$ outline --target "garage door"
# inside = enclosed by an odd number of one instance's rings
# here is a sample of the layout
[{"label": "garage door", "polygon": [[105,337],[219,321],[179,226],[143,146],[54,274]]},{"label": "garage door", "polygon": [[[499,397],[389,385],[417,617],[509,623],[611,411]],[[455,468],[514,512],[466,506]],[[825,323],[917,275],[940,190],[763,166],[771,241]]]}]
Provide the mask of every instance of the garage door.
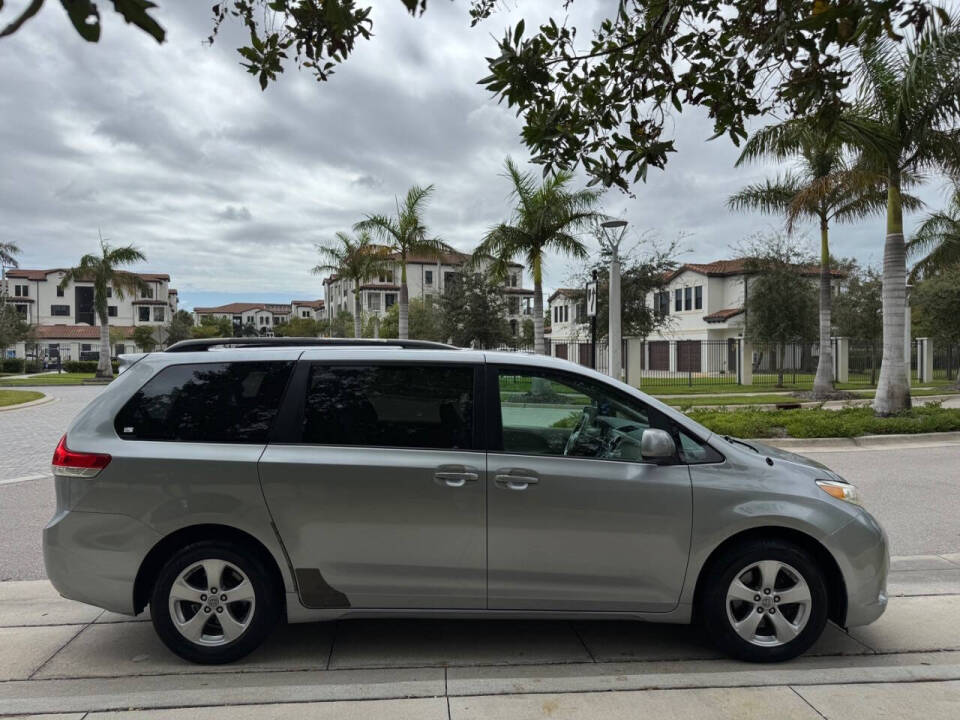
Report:
[{"label": "garage door", "polygon": [[677,367],[679,371],[686,372],[700,372],[701,368],[701,341],[678,341],[677,346]]},{"label": "garage door", "polygon": [[567,359],[567,344],[563,343],[557,343],[555,346],[555,357],[563,359]]},{"label": "garage door", "polygon": [[649,370],[669,370],[669,341],[653,341],[648,344],[649,354]]}]

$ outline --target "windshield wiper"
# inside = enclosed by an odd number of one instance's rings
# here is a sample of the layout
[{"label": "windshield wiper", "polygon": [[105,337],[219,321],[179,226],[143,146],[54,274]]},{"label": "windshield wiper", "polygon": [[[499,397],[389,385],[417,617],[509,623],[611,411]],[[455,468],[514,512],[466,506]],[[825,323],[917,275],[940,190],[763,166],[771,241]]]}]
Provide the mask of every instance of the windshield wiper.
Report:
[{"label": "windshield wiper", "polygon": [[740,439],[732,437],[728,435],[723,435],[723,439],[732,444],[740,444],[747,447],[753,451],[759,454],[759,450],[754,446]]}]

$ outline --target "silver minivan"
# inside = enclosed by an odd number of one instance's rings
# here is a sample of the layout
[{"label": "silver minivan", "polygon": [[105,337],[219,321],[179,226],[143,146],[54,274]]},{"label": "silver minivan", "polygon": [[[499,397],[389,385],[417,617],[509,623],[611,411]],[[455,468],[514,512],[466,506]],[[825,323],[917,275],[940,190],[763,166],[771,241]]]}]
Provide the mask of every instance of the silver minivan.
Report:
[{"label": "silver minivan", "polygon": [[815,643],[829,618],[842,627],[869,624],[884,612],[889,559],[885,534],[873,517],[857,504],[856,489],[820,463],[753,442],[722,437],[630,386],[564,360],[521,353],[460,350],[423,341],[250,340],[186,341],[161,352],[127,358],[127,369],[77,416],[53,454],[57,510],[43,533],[47,575],[63,596],[127,615],[149,610],[158,636],[182,658],[201,663],[229,663],[257,648],[278,621],[301,622],[373,616],[633,619],[677,623],[695,622],[728,655],[750,661],[785,661]]}]

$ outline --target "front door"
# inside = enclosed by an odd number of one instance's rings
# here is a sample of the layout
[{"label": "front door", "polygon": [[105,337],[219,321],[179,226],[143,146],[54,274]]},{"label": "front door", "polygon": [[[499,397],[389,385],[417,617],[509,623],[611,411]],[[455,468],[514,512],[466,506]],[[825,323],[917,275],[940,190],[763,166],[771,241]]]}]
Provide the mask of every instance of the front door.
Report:
[{"label": "front door", "polygon": [[[668,611],[677,605],[688,560],[692,506],[689,468],[678,460],[661,465],[645,462],[640,453],[640,439],[645,428],[667,426],[664,415],[614,387],[573,374],[506,365],[488,370],[489,402],[494,407],[488,468],[488,607],[492,609],[536,609],[566,611]],[[514,390],[519,385],[530,386],[527,395],[519,398]]]},{"label": "front door", "polygon": [[470,364],[386,363],[345,361],[301,360],[287,394],[291,402],[278,426],[279,442],[271,441],[260,461],[260,476],[265,497],[291,561],[303,605],[316,608],[484,608],[486,603],[485,486],[485,459],[476,431],[479,426],[474,389],[480,369]]}]

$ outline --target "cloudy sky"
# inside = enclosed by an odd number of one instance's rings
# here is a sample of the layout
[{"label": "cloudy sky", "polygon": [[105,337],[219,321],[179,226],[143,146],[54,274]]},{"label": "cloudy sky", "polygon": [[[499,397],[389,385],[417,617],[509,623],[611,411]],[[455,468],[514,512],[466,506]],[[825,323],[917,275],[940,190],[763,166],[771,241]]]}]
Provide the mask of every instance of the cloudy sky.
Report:
[{"label": "cloudy sky", "polygon": [[[477,28],[470,29],[466,3],[432,0],[423,18],[409,17],[398,0],[376,0],[373,12],[375,39],[360,44],[351,59],[325,85],[292,68],[264,93],[238,63],[239,28],[225,28],[212,48],[202,43],[210,30],[209,2],[161,2],[156,14],[169,34],[163,46],[117,18],[107,2],[100,3],[105,23],[100,44],[85,44],[73,30],[59,4],[52,1],[14,36],[0,41],[0,239],[19,243],[22,267],[60,267],[96,249],[98,228],[113,244],[136,244],[149,257],[142,270],[169,273],[185,307],[244,299],[284,301],[322,296],[321,281],[308,272],[316,261],[314,247],[370,212],[387,212],[412,183],[437,185],[426,219],[431,230],[463,251],[473,248],[489,226],[509,216],[509,187],[500,175],[505,156],[524,162],[528,155],[517,137],[521,122],[476,84],[503,28],[524,14],[529,27],[558,3],[516,2]],[[689,111],[671,121],[678,148],[665,172],[651,171],[648,183],[635,186],[635,199],[614,190],[605,195],[605,211],[630,220],[631,244],[647,234],[669,240],[682,234],[683,261],[705,261],[727,257],[744,236],[775,227],[776,220],[726,211],[726,196],[777,167],[732,168],[738,152],[725,138],[706,143],[712,129],[703,114]],[[838,227],[833,234],[833,251],[868,264],[880,262],[883,224],[879,216],[858,226]],[[546,286],[561,286],[575,270],[566,259],[555,257],[548,262]],[[944,202],[943,183],[933,181],[921,194],[934,207]],[[26,0],[9,0],[0,18],[7,21]],[[586,14],[576,20],[584,30],[597,19]],[[595,12],[600,4],[580,3],[577,12]]]}]

